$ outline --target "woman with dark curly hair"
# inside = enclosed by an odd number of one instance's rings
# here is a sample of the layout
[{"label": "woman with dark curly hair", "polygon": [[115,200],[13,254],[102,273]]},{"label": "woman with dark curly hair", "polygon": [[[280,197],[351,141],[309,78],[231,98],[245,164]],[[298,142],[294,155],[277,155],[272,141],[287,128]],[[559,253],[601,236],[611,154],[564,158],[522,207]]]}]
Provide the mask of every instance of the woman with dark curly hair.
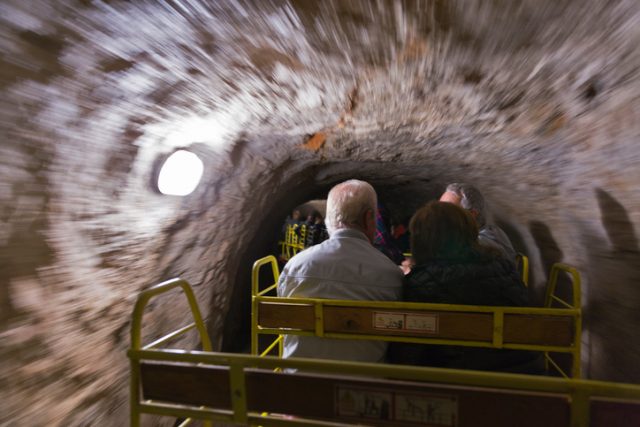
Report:
[{"label": "woman with dark curly hair", "polygon": [[[529,306],[527,291],[512,263],[505,259],[498,250],[478,244],[478,224],[467,211],[451,203],[432,201],[417,211],[410,222],[411,246],[415,265],[405,279],[402,298],[406,301],[419,302],[475,305],[498,306]],[[534,352],[477,348],[454,346],[440,346],[398,343],[391,346],[389,357],[392,362],[397,363],[467,369],[528,373],[542,373],[541,355]]]}]

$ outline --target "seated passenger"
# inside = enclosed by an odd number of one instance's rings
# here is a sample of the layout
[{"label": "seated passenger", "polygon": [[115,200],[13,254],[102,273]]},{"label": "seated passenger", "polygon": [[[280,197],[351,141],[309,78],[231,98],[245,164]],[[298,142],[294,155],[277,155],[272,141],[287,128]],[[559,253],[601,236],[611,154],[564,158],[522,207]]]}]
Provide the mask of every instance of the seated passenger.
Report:
[{"label": "seated passenger", "polygon": [[471,185],[463,183],[453,183],[448,186],[439,201],[452,203],[463,208],[472,214],[478,225],[479,229],[479,240],[480,244],[498,249],[507,259],[515,263],[516,253],[508,237],[504,231],[494,224],[489,224],[486,219],[486,211],[484,198],[478,189]]},{"label": "seated passenger", "polygon": [[390,235],[389,229],[390,225],[388,220],[389,216],[388,211],[382,203],[378,202],[376,220],[376,230],[373,243],[375,248],[384,254],[397,265],[401,264],[404,259],[402,252],[397,245],[394,238]]},{"label": "seated passenger", "polygon": [[[304,297],[354,300],[399,301],[402,290],[402,273],[396,265],[373,247],[377,196],[372,186],[363,181],[351,180],[334,186],[328,194],[326,222],[330,238],[297,254],[286,264],[278,281],[278,297]],[[303,336],[285,335],[283,357],[305,357],[370,362],[383,362],[388,344],[382,341],[340,340]]]},{"label": "seated passenger", "polygon": [[[478,244],[478,225],[467,211],[451,203],[432,201],[417,211],[410,223],[412,254],[416,264],[405,278],[404,289],[404,301],[418,302],[495,306],[528,306],[527,291],[512,263],[502,257],[497,250]],[[465,347],[394,343],[390,351],[391,362],[452,368],[528,373],[542,373],[542,367],[539,354],[526,351],[505,350]]]}]

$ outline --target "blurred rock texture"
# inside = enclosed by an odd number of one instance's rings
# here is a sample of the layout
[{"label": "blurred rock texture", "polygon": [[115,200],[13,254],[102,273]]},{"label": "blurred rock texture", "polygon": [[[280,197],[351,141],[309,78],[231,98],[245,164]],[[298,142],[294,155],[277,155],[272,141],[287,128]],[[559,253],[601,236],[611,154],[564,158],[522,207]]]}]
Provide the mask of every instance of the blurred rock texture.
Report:
[{"label": "blurred rock texture", "polygon": [[[582,271],[585,313],[584,366],[587,377],[640,383],[640,255],[638,238],[640,224],[640,4],[636,0],[318,1],[44,1],[4,0],[0,5],[0,121],[0,425],[61,426],[121,426],[127,424],[129,318],[137,291],[177,275],[193,283],[218,349],[223,345],[223,332],[241,329],[250,262],[269,251],[285,214],[296,204],[321,196],[334,183],[353,176],[371,181],[392,210],[407,215],[453,181],[470,181],[484,190],[494,216],[533,263],[533,294],[540,302],[549,266],[556,261],[571,263]],[[203,181],[194,194],[183,198],[159,195],[150,185],[158,159],[177,148],[189,146],[206,162]],[[187,313],[177,297],[159,301],[148,308],[146,335],[152,338],[186,321]],[[180,345],[195,346],[195,340],[187,337]]]}]

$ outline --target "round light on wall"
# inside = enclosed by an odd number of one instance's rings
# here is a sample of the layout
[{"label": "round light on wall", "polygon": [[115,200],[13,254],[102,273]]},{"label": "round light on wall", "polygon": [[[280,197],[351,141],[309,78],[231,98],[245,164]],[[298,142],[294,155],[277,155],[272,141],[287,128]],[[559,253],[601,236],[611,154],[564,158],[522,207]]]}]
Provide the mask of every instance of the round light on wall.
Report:
[{"label": "round light on wall", "polygon": [[203,173],[203,162],[198,156],[191,152],[184,150],[178,150],[169,156],[162,166],[159,173],[157,186],[159,191],[163,194],[168,195],[184,196],[193,192],[199,183]]}]

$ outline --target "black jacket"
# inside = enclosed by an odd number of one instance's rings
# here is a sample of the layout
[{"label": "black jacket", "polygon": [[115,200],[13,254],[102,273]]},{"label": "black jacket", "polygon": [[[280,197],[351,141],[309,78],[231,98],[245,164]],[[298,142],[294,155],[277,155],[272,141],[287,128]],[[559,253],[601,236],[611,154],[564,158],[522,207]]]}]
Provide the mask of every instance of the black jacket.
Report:
[{"label": "black jacket", "polygon": [[485,260],[479,259],[458,262],[452,261],[435,261],[415,267],[405,278],[404,295],[404,301],[474,305],[497,306],[529,306],[527,291],[512,263],[500,258],[489,258]]},{"label": "black jacket", "polygon": [[[495,306],[529,306],[527,291],[512,263],[500,258],[479,258],[462,261],[451,261],[439,260],[416,266],[405,278],[404,291],[404,301],[419,302]],[[393,343],[389,351],[389,360],[394,363],[466,369],[529,373],[541,373],[540,355],[534,352],[466,347]]]}]

